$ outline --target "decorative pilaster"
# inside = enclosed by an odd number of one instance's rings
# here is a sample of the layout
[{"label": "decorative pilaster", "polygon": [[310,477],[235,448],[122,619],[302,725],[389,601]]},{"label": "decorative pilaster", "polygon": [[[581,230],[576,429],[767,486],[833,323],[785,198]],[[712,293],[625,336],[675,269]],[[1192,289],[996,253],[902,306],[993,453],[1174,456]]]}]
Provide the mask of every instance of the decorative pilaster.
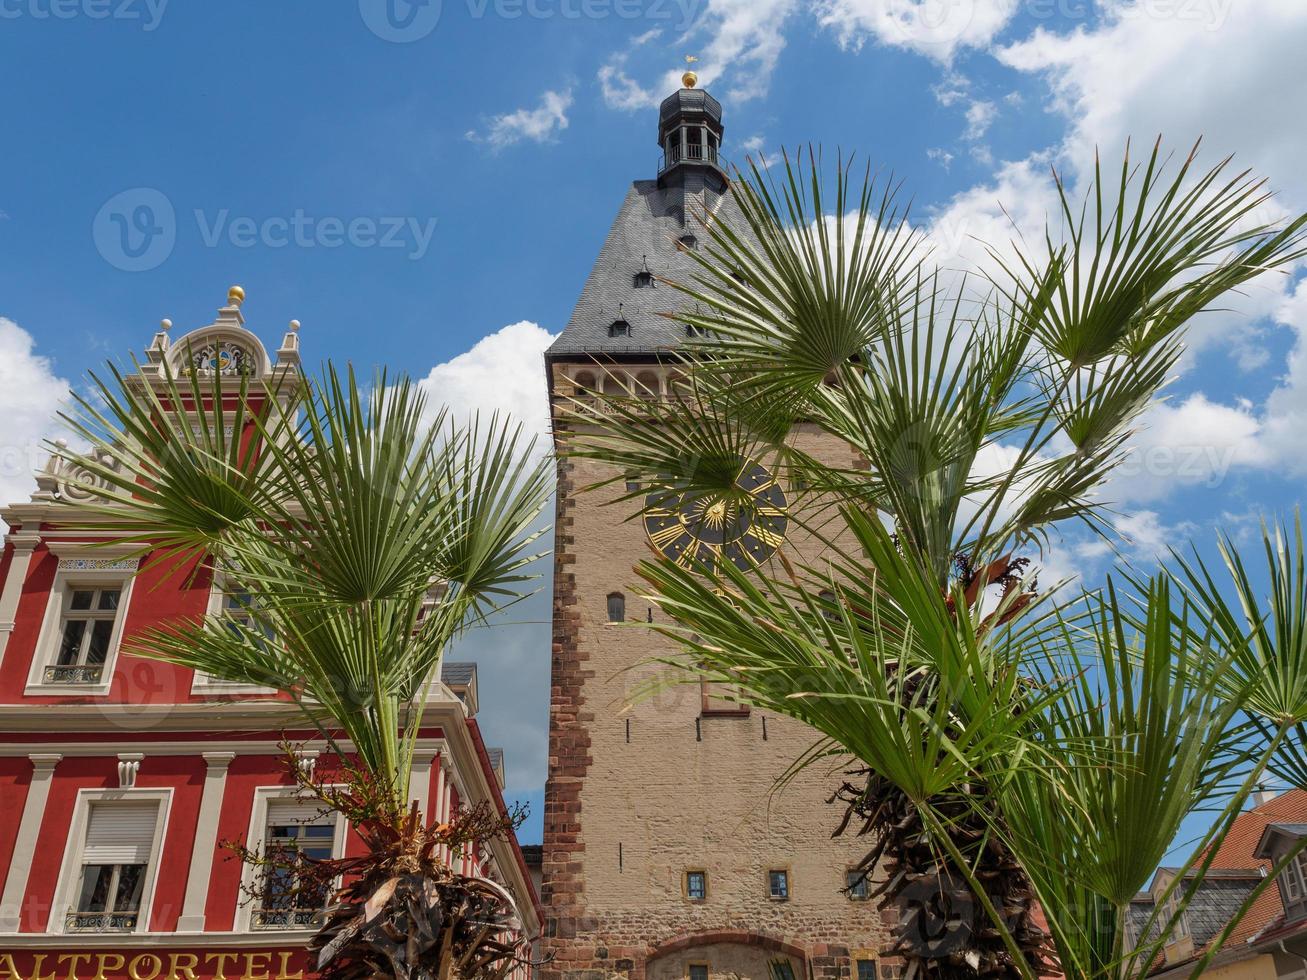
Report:
[{"label": "decorative pilaster", "polygon": [[431,784],[432,768],[438,753],[433,750],[415,750],[412,760],[410,779],[410,799],[417,803],[420,816],[425,822],[429,816],[429,800]]},{"label": "decorative pilaster", "polygon": [[3,890],[0,894],[0,933],[18,932],[21,917],[22,902],[25,895],[31,863],[47,802],[54,770],[62,756],[54,753],[29,754],[33,769]]},{"label": "decorative pilaster", "polygon": [[13,547],[12,559],[0,595],[0,658],[4,655],[8,640],[15,626],[17,609],[34,550],[40,541],[40,533],[19,531],[8,535],[8,541]]},{"label": "decorative pilaster", "polygon": [[205,907],[207,902],[212,864],[217,843],[218,823],[222,805],[229,764],[236,757],[234,752],[205,752],[203,756],[207,764],[182,911],[177,926],[178,932],[203,932],[205,922]]}]

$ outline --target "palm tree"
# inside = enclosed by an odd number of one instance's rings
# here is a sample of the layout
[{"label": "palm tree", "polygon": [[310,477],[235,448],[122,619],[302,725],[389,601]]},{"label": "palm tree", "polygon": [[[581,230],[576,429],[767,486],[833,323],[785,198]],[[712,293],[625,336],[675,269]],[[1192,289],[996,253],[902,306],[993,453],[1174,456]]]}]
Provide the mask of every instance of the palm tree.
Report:
[{"label": "palm tree", "polygon": [[[735,687],[746,702],[805,721],[822,739],[794,767],[834,762],[845,771],[832,788],[835,830],[872,836],[862,870],[880,869],[881,902],[900,911],[893,951],[906,960],[908,977],[1126,976],[1148,965],[1202,877],[1203,865],[1267,765],[1296,777],[1294,727],[1304,722],[1301,569],[1276,594],[1289,624],[1272,639],[1256,636],[1257,609],[1221,610],[1215,585],[1191,564],[1150,579],[1133,574],[1092,594],[1037,587],[1034,564],[1056,532],[1073,521],[1110,536],[1102,493],[1141,415],[1156,399],[1181,353],[1186,324],[1232,290],[1302,257],[1307,216],[1273,227],[1255,219],[1268,194],[1260,181],[1223,163],[1203,172],[1193,152],[1175,165],[1156,147],[1141,161],[1107,173],[1096,163],[1087,196],[1077,204],[1057,181],[1061,211],[1038,247],[991,248],[992,271],[967,278],[931,267],[927,242],[896,203],[896,190],[837,166],[832,193],[814,152],[774,176],[753,166],[733,184],[740,220],[703,219],[706,230],[693,281],[678,283],[698,339],[679,352],[682,391],[663,403],[609,397],[602,411],[580,396],[567,452],[611,462],[614,477],[682,499],[725,514],[737,534],[765,515],[740,475],[759,462],[788,483],[790,517],[824,545],[821,556],[778,555],[758,569],[708,546],[638,565],[647,595],[672,621],[649,626],[676,641],[667,667]],[[1168,896],[1168,915],[1128,936],[1127,908],[1196,808],[1216,805],[1220,815]],[[840,437],[866,465],[836,467],[803,451],[792,437],[798,423]],[[1282,662],[1278,690],[1262,661]]]},{"label": "palm tree", "polygon": [[510,828],[497,818],[474,812],[448,826],[429,826],[409,804],[409,770],[426,700],[437,683],[442,653],[456,635],[521,597],[529,581],[538,516],[551,490],[548,472],[518,428],[498,420],[459,426],[442,411],[430,416],[425,398],[409,379],[377,376],[369,393],[362,393],[354,373],[328,368],[320,381],[275,379],[254,385],[243,379],[166,376],[157,386],[112,367],[66,421],[97,449],[90,458],[118,460],[117,465],[90,464],[104,486],[90,514],[78,512],[78,527],[111,531],[181,577],[203,563],[222,573],[233,593],[252,597],[239,615],[171,621],[130,638],[131,651],[228,680],[272,688],[291,698],[343,762],[345,790],[300,778],[302,792],[346,814],[369,847],[366,858],[304,870],[307,859],[290,855],[307,888],[323,889],[343,874],[346,879],[312,944],[322,976],[341,979],[383,975],[406,978],[499,977],[517,964],[524,950],[512,897],[491,882],[459,876],[439,860],[438,846],[467,847]]}]

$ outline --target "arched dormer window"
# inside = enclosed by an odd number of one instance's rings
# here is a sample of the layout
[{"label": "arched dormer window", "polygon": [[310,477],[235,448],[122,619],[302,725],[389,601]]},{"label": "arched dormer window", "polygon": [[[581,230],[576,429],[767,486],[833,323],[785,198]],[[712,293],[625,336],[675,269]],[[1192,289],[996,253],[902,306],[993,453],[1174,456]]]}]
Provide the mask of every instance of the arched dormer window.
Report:
[{"label": "arched dormer window", "polygon": [[612,592],[607,597],[607,616],[609,622],[623,622],[625,619],[625,596],[620,592]]},{"label": "arched dormer window", "polygon": [[693,250],[697,248],[697,239],[693,234],[687,233],[678,238],[678,247],[683,250]]},{"label": "arched dormer window", "polygon": [[628,321],[621,317],[610,324],[608,330],[608,334],[610,338],[631,337],[631,327]]},{"label": "arched dormer window", "polygon": [[634,274],[633,281],[634,288],[655,288],[655,282],[654,277],[647,264],[647,257],[643,262],[643,268]]},{"label": "arched dormer window", "polygon": [[687,338],[701,338],[706,336],[706,330],[702,327],[694,324],[686,323],[685,328]]}]

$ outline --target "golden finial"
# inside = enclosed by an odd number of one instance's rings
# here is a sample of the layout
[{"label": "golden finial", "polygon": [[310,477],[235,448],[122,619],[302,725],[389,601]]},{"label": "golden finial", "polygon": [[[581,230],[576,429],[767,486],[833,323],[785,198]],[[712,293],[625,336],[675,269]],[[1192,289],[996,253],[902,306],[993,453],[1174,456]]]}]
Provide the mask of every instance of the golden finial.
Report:
[{"label": "golden finial", "polygon": [[[694,88],[698,81],[698,74],[692,69],[687,69],[682,76],[682,83],[685,88]],[[699,60],[696,56],[686,54],[685,59],[687,65],[692,65]]]},{"label": "golden finial", "polygon": [[228,301],[230,305],[241,306],[245,298],[245,291],[240,285],[232,285],[228,291]]}]

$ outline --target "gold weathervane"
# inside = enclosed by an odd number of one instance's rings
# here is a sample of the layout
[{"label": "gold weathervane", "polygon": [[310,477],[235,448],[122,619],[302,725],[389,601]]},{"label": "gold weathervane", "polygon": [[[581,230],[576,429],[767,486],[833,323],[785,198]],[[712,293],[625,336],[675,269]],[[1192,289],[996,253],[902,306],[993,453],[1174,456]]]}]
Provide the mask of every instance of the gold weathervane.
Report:
[{"label": "gold weathervane", "polygon": [[[694,88],[698,81],[698,75],[693,69],[687,69],[682,76],[682,83],[685,88]],[[696,56],[686,54],[685,59],[687,65],[692,65],[699,60]]]}]

